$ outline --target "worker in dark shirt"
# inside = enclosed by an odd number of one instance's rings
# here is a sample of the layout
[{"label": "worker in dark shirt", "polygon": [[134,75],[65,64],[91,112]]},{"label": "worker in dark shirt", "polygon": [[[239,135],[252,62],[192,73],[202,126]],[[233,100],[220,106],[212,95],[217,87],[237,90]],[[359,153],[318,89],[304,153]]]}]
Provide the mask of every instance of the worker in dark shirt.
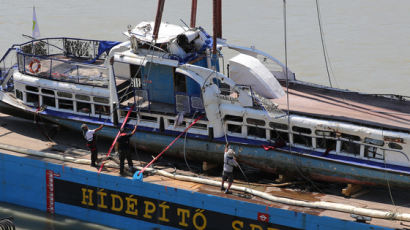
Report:
[{"label": "worker in dark shirt", "polygon": [[125,158],[126,158],[128,163],[129,169],[132,173],[133,171],[133,164],[131,155],[129,149],[130,151],[130,140],[131,136],[135,134],[137,126],[135,126],[132,132],[129,133],[125,132],[124,128],[120,129],[120,134],[117,141],[119,151],[120,159],[120,174],[124,176],[124,166]]}]

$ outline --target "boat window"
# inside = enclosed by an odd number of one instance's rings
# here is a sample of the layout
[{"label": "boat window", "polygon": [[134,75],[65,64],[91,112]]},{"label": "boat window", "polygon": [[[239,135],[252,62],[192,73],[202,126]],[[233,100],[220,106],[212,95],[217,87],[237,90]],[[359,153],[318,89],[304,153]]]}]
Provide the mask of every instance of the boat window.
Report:
[{"label": "boat window", "polygon": [[251,118],[247,118],[246,120],[248,124],[260,126],[265,126],[265,122],[266,121],[257,119]]},{"label": "boat window", "polygon": [[141,117],[141,121],[149,122],[153,122],[156,123],[157,121],[157,117],[154,117],[142,115]]},{"label": "boat window", "polygon": [[228,128],[227,126],[229,132],[236,133],[237,133],[241,134],[242,132],[242,127],[238,125],[228,124],[227,123]]},{"label": "boat window", "polygon": [[360,144],[348,141],[342,141],[341,144],[341,150],[339,151],[346,153],[357,155],[360,155]]},{"label": "boat window", "polygon": [[68,98],[72,98],[72,94],[71,93],[63,92],[57,92],[57,95],[60,97]]},{"label": "boat window", "polygon": [[[176,126],[180,126],[185,127],[186,126],[186,122],[184,121],[181,122],[181,123]],[[168,120],[169,125],[174,125],[175,121],[173,120]]]},{"label": "boat window", "polygon": [[342,133],[341,134],[341,138],[348,139],[346,140],[353,141],[359,141],[362,139],[358,136],[353,135]]},{"label": "boat window", "polygon": [[45,105],[49,107],[56,107],[55,98],[53,97],[46,96],[42,96],[43,101],[43,105]]},{"label": "boat window", "polygon": [[69,100],[61,99],[58,100],[58,105],[60,109],[74,110],[73,109],[73,101]]},{"label": "boat window", "polygon": [[26,101],[29,103],[38,104],[39,102],[39,95],[31,93],[28,93],[27,91],[26,96]]},{"label": "boat window", "polygon": [[186,76],[182,74],[178,73],[175,73],[174,78],[174,84],[175,92],[181,92],[185,93],[187,92],[186,87]]},{"label": "boat window", "polygon": [[91,104],[82,102],[76,102],[77,104],[77,112],[89,114],[91,113]]},{"label": "boat window", "polygon": [[243,122],[243,117],[239,116],[229,115],[225,115],[224,119],[229,121],[242,122]]},{"label": "boat window", "polygon": [[271,128],[276,129],[288,130],[288,125],[279,123],[271,122],[270,121],[269,125]]},{"label": "boat window", "polygon": [[90,96],[86,95],[84,95],[76,94],[75,97],[76,99],[86,101],[90,101]]},{"label": "boat window", "polygon": [[100,103],[109,104],[109,99],[108,98],[98,97],[94,97],[93,100],[94,98],[94,102]]},{"label": "boat window", "polygon": [[384,141],[371,138],[366,137],[364,140],[364,142],[370,144],[375,145],[382,146],[384,145]]},{"label": "boat window", "polygon": [[275,130],[271,130],[270,132],[270,136],[271,140],[283,140],[287,142],[288,144],[289,142],[289,134],[287,132],[283,132]]},{"label": "boat window", "polygon": [[312,147],[312,138],[310,136],[306,136],[297,134],[293,134],[293,143],[296,144],[303,145],[308,147]]},{"label": "boat window", "polygon": [[16,89],[15,94],[16,94],[16,98],[19,98],[17,99],[23,100],[23,95],[22,91]]},{"label": "boat window", "polygon": [[394,149],[401,150],[404,148],[402,146],[396,143],[391,142],[388,144],[389,148]]},{"label": "boat window", "polygon": [[141,76],[142,68],[140,65],[136,65],[130,64],[130,68],[131,78],[135,79],[134,80],[133,83],[134,87],[138,88],[142,88]]},{"label": "boat window", "polygon": [[38,89],[38,87],[35,87],[27,85],[26,84],[26,88],[25,86],[26,90],[36,92],[40,91]]},{"label": "boat window", "polygon": [[336,140],[333,139],[319,138],[317,136],[316,141],[316,148],[326,149],[335,150],[336,150]]},{"label": "boat window", "polygon": [[247,129],[248,133],[248,136],[258,137],[259,138],[264,138],[265,140],[266,136],[266,130],[263,128],[261,128],[249,126],[247,127],[248,131]]},{"label": "boat window", "polygon": [[293,125],[292,129],[294,132],[307,134],[311,134],[311,129],[302,127],[294,126]]},{"label": "boat window", "polygon": [[198,129],[200,129],[207,130],[207,125],[206,124],[196,123],[191,127]]},{"label": "boat window", "polygon": [[373,158],[377,159],[384,160],[384,150],[378,148],[373,146],[365,146],[364,155],[365,157],[369,158]]},{"label": "boat window", "polygon": [[41,92],[44,94],[53,95],[54,97],[55,94],[53,90],[45,89],[41,89]]},{"label": "boat window", "polygon": [[110,115],[110,107],[108,106],[103,105],[99,105],[95,104],[94,107],[95,105],[95,114],[108,115]]},{"label": "boat window", "polygon": [[[120,112],[120,116],[122,117],[126,117],[126,116],[128,112],[128,110],[124,109],[126,110],[121,109]],[[130,120],[131,118],[135,118],[136,120],[137,116],[137,112],[132,111],[129,116]]]},{"label": "boat window", "polygon": [[336,136],[335,132],[329,131],[319,130],[315,130],[315,134],[318,136],[325,137],[334,137],[332,138],[336,137]]}]

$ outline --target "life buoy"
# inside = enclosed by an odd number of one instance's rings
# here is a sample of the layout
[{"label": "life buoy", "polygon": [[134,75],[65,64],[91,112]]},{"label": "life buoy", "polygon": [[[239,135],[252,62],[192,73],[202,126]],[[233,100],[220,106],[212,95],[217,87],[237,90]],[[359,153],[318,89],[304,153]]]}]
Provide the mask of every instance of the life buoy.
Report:
[{"label": "life buoy", "polygon": [[[40,68],[41,68],[41,64],[39,60],[35,58],[33,58],[29,65],[29,71],[34,74],[39,72]],[[37,65],[35,69],[33,69],[33,64],[36,63]]]}]

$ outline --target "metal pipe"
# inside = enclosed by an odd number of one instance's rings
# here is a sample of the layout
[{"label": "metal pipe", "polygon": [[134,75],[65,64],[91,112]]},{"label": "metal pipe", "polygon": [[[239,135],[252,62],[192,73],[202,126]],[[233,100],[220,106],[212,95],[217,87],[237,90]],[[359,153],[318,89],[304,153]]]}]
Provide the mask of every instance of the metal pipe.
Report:
[{"label": "metal pipe", "polygon": [[192,0],[191,13],[191,17],[190,26],[191,28],[195,28],[196,24],[196,20],[197,6],[197,0]]},{"label": "metal pipe", "polygon": [[158,4],[156,16],[154,28],[153,33],[153,39],[156,41],[158,37],[159,30],[161,22],[163,11],[165,0],[158,0]]}]

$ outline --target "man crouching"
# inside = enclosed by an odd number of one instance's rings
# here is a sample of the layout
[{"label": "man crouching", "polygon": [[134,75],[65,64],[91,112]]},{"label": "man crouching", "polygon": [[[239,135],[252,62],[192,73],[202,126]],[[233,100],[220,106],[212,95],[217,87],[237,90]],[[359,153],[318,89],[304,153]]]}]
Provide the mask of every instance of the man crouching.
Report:
[{"label": "man crouching", "polygon": [[224,183],[227,179],[228,183],[228,186],[225,191],[225,194],[231,194],[231,192],[229,190],[233,182],[233,167],[237,167],[239,165],[234,157],[235,153],[233,149],[230,148],[228,144],[226,144],[225,147],[223,172],[222,177],[222,181],[221,190],[224,190]]}]

